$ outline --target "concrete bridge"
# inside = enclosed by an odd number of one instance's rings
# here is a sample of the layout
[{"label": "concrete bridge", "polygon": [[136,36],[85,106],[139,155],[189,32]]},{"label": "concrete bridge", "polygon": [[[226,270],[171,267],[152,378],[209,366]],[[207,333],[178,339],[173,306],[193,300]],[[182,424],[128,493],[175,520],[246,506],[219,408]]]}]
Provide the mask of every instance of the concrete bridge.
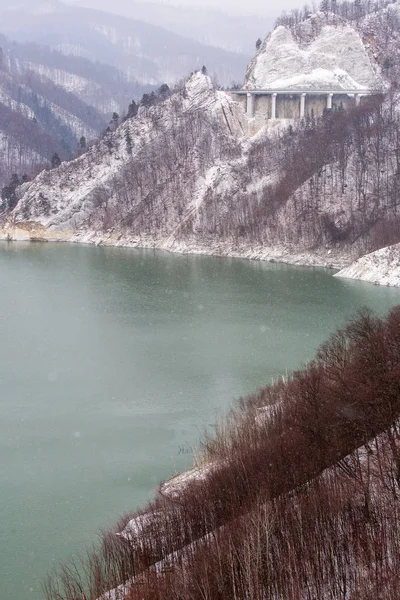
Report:
[{"label": "concrete bridge", "polygon": [[359,105],[362,97],[368,96],[374,93],[368,89],[313,90],[307,89],[240,89],[229,91],[230,95],[242,105],[249,119],[256,118],[262,125],[268,120],[288,118],[293,119],[303,118],[312,113],[316,116],[323,113],[324,109],[330,110],[339,107],[348,108],[353,105]]}]

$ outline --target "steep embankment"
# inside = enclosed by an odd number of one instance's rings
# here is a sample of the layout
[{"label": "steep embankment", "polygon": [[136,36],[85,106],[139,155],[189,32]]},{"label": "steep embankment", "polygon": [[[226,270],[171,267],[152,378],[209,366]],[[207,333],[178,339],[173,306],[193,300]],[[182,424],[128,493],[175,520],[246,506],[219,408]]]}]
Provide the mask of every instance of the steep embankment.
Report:
[{"label": "steep embankment", "polygon": [[400,385],[398,375],[400,364],[400,310],[397,306],[384,320],[364,311],[343,330],[339,330],[319,349],[315,360],[286,380],[265,387],[255,395],[241,400],[211,438],[204,440],[205,457],[212,466],[180,478],[163,487],[163,495],[128,521],[119,536],[106,534],[97,553],[82,559],[82,572],[74,561],[49,580],[46,588],[48,600],[73,600],[78,594],[92,600],[132,600],[158,598],[165,600],[193,600],[239,598],[271,599],[350,598],[397,600],[398,596],[400,459],[399,446]]}]

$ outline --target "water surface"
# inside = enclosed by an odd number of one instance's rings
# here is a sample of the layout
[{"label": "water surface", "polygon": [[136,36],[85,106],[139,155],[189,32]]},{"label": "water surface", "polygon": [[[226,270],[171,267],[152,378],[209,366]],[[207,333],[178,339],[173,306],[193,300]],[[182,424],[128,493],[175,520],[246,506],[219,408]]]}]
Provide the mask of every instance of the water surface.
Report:
[{"label": "water surface", "polygon": [[40,581],[52,565],[95,540],[99,528],[111,525],[121,514],[148,502],[160,481],[191,464],[191,451],[205,427],[211,426],[236,397],[252,392],[278,374],[298,367],[313,356],[317,346],[363,304],[382,313],[400,301],[400,290],[333,278],[330,271],[247,261],[170,254],[161,252],[51,244],[2,244],[0,252],[0,599],[33,600],[41,599]]}]

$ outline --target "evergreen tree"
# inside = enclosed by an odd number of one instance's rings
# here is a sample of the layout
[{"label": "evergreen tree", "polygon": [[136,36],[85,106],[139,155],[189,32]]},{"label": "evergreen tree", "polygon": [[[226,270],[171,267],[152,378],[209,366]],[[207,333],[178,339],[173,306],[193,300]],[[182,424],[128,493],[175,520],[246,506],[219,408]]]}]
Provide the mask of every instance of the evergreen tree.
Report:
[{"label": "evergreen tree", "polygon": [[262,44],[262,40],[259,38],[258,38],[255,45],[256,47],[257,52],[260,48]]},{"label": "evergreen tree", "polygon": [[126,147],[128,154],[130,154],[131,156],[133,148],[133,143],[132,138],[128,127],[125,134],[125,137]]},{"label": "evergreen tree", "polygon": [[19,186],[20,184],[20,182],[17,174],[15,172],[11,177],[10,186],[14,187],[15,188]]},{"label": "evergreen tree", "polygon": [[151,92],[151,94],[143,94],[143,96],[140,103],[142,106],[147,107],[154,105],[156,100],[156,96],[154,92]]},{"label": "evergreen tree", "polygon": [[361,18],[362,14],[362,4],[361,0],[354,0],[354,11],[356,19],[357,19]]},{"label": "evergreen tree", "polygon": [[51,165],[52,169],[57,168],[61,165],[61,160],[58,154],[58,153],[55,152],[52,157],[51,161]]},{"label": "evergreen tree", "polygon": [[9,185],[2,188],[1,193],[1,199],[5,202],[6,208],[11,210],[14,208],[18,201],[16,193],[16,189],[20,184],[20,182],[17,174],[13,173]]},{"label": "evergreen tree", "polygon": [[87,142],[85,136],[82,136],[79,141],[79,148],[82,150],[86,150],[87,144]]},{"label": "evergreen tree", "polygon": [[320,11],[325,12],[323,13],[328,13],[329,11],[329,0],[321,0],[320,5]]},{"label": "evergreen tree", "polygon": [[134,100],[132,100],[128,107],[127,119],[132,118],[136,116],[138,112],[138,106]]},{"label": "evergreen tree", "polygon": [[207,75],[207,69],[205,65],[204,64],[201,70],[201,72],[203,75]]},{"label": "evergreen tree", "polygon": [[169,95],[170,90],[168,85],[166,84],[162,84],[159,89],[158,92],[159,95],[163,98],[164,98]]}]

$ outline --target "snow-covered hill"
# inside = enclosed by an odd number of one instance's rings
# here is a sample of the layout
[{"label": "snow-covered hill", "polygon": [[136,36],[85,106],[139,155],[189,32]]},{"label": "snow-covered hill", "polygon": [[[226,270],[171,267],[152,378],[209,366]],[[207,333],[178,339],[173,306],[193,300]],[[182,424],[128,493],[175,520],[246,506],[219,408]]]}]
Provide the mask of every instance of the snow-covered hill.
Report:
[{"label": "snow-covered hill", "polygon": [[3,61],[14,76],[21,77],[33,72],[37,78],[44,82],[51,82],[61,88],[66,92],[71,93],[83,102],[108,117],[115,111],[122,113],[134,97],[137,101],[145,93],[153,91],[153,86],[142,85],[134,80],[129,81],[127,75],[117,68],[98,62],[94,62],[73,54],[65,55],[56,50],[33,43],[16,43],[0,33],[0,46],[3,52]]},{"label": "snow-covered hill", "polygon": [[[375,98],[355,109],[328,113],[323,116],[264,128],[252,137],[251,124],[240,105],[226,93],[215,89],[209,76],[197,72],[167,95],[159,94],[141,105],[138,115],[128,119],[98,142],[84,155],[53,170],[41,173],[35,181],[23,185],[17,192],[20,200],[12,213],[3,217],[2,236],[8,239],[28,238],[79,241],[104,244],[159,247],[182,252],[196,252],[343,267],[372,249],[399,242],[395,226],[399,201],[400,97],[397,91],[388,92],[385,99]],[[357,85],[365,85],[375,77],[387,82],[381,60],[385,53],[379,50],[376,66],[370,59],[370,48],[384,48],[380,38],[375,41],[370,36],[368,46],[348,48],[347,56],[340,52],[342,66]],[[336,31],[338,45],[349,34],[350,24],[339,23],[335,29],[320,22],[319,28],[306,42],[322,48],[329,37],[331,50],[336,47],[333,37]],[[299,32],[283,28],[292,36],[293,44],[298,44]],[[351,36],[360,43],[359,30],[353,27]],[[313,18],[305,22],[302,31],[306,31]],[[278,27],[275,35],[281,35],[283,27]],[[282,69],[277,62],[275,70]]]},{"label": "snow-covered hill", "polygon": [[15,223],[28,221],[50,231],[73,235],[79,230],[86,236],[93,229],[99,232],[117,227],[137,233],[151,234],[155,226],[165,233],[172,234],[175,228],[183,227],[183,222],[196,212],[214,183],[221,180],[221,168],[226,169],[225,161],[240,155],[237,139],[245,132],[245,119],[239,106],[224,93],[216,91],[208,76],[197,73],[168,99],[150,108],[141,107],[138,117],[126,121],[117,131],[106,136],[86,154],[72,162],[64,163],[56,170],[42,172],[35,181],[21,189],[23,197],[13,218]]},{"label": "snow-covered hill", "polygon": [[352,89],[368,89],[383,85],[383,81],[377,72],[377,65],[373,62],[360,34],[353,26],[338,18],[318,12],[302,23],[293,32],[289,27],[279,26],[266,38],[257,55],[250,64],[246,76],[246,87],[253,89],[308,89],[329,90]]}]

